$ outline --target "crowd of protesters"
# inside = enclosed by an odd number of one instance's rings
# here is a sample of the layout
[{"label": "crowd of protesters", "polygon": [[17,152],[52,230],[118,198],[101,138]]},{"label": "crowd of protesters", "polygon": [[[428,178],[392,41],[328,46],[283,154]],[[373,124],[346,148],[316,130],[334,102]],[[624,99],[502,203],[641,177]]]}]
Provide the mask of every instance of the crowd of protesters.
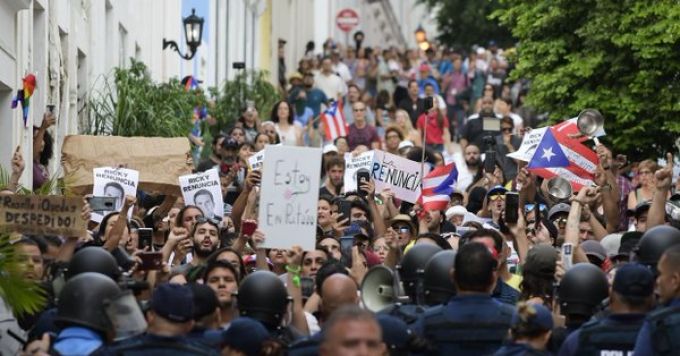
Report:
[{"label": "crowd of protesters", "polygon": [[[549,193],[548,182],[505,154],[517,151],[526,130],[541,123],[535,112],[522,104],[528,84],[506,80],[511,65],[495,43],[465,51],[440,48],[423,51],[369,48],[341,48],[327,41],[320,56],[311,50],[290,76],[285,98],[265,115],[249,105],[232,129],[213,138],[208,157],[194,163],[197,171],[219,168],[225,205],[224,217],[205,216],[202,209],[174,196],[127,195],[120,211],[106,216],[99,224],[92,222],[88,203],[81,214],[90,226],[84,236],[13,236],[25,279],[37,282],[49,301],[41,311],[15,316],[6,304],[2,305],[0,348],[3,354],[110,355],[166,354],[281,355],[402,355],[406,354],[517,355],[672,355],[680,350],[680,193],[674,183],[672,154],[661,167],[655,159],[632,163],[600,143],[595,148],[599,161],[594,186],[584,188],[561,200]],[[261,171],[248,169],[248,158],[271,144],[324,147],[315,249],[307,251],[295,246],[287,250],[261,248],[267,237],[256,226]],[[454,161],[459,175],[446,210],[430,210],[398,199],[389,189],[376,191],[373,179],[363,183],[359,192],[343,193],[345,157],[377,148],[434,167]],[[34,189],[45,183],[51,150],[49,128],[55,118],[47,113],[40,129],[35,129]],[[348,135],[328,141],[318,117],[334,101],[340,103],[349,127]],[[14,195],[26,163],[17,149],[12,161],[10,181],[0,195]],[[141,269],[143,252],[160,252],[163,261],[158,269]],[[482,118],[496,118],[501,129],[492,134],[481,125]],[[517,212],[506,212],[506,197],[516,192],[519,197]],[[484,152],[497,151],[493,170],[484,169]],[[153,228],[151,245],[140,245],[141,228]],[[340,240],[351,235],[353,244],[346,250]]]}]

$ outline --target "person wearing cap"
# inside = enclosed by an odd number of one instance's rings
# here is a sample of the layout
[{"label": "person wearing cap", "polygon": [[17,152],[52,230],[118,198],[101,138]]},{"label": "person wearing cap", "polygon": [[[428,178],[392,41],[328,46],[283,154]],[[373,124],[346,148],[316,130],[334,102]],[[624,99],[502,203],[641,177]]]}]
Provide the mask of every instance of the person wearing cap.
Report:
[{"label": "person wearing cap", "polygon": [[194,314],[195,310],[192,290],[189,286],[165,283],[158,286],[153,292],[147,313],[148,331],[141,335],[126,339],[116,343],[106,351],[111,355],[160,355],[164,354],[173,355],[217,355],[216,351],[199,343],[194,343],[187,338],[187,334],[191,331],[194,325]]},{"label": "person wearing cap", "polygon": [[[650,270],[643,265],[631,263],[620,267],[616,273],[609,297],[609,307],[610,315],[602,319],[593,320],[584,324],[577,330],[570,334],[562,345],[559,352],[559,356],[576,355],[612,355],[616,354],[629,355],[634,351],[637,336],[647,313],[651,310],[654,303],[654,276]],[[635,352],[636,355],[648,355],[648,354]]]},{"label": "person wearing cap", "polygon": [[548,218],[558,229],[558,246],[564,241],[566,230],[567,220],[571,207],[568,203],[559,203],[550,208],[548,214]]},{"label": "person wearing cap", "polygon": [[522,280],[519,287],[521,291],[520,300],[529,302],[542,304],[552,309],[554,301],[554,285],[556,281],[555,274],[557,267],[557,263],[559,256],[557,250],[549,245],[534,245],[528,252],[522,268]]},{"label": "person wearing cap", "polygon": [[482,216],[490,217],[493,223],[498,226],[500,219],[505,208],[505,194],[507,193],[507,189],[501,185],[497,185],[489,190],[486,194],[485,205],[486,209],[482,209],[477,215]]},{"label": "person wearing cap", "polygon": [[465,217],[468,213],[466,209],[461,205],[456,205],[448,208],[445,214],[447,220],[451,222],[455,226],[461,226],[463,222]]},{"label": "person wearing cap", "polygon": [[659,308],[649,314],[638,334],[634,351],[634,355],[675,355],[680,348],[680,323],[678,319],[680,312],[680,245],[675,244],[665,250],[657,264],[656,292],[658,296]]},{"label": "person wearing cap", "polygon": [[221,323],[219,305],[219,301],[215,292],[210,286],[203,284],[191,283],[187,285],[191,288],[193,294],[194,310],[194,326],[187,336],[190,341],[204,345],[213,348],[217,348],[221,342],[221,334],[219,330]]},{"label": "person wearing cap", "polygon": [[395,316],[386,314],[377,314],[376,319],[380,325],[383,337],[383,341],[386,346],[388,354],[392,356],[403,355],[408,355],[414,353],[424,353],[427,351],[422,340],[417,340],[419,338],[407,324],[407,323]]},{"label": "person wearing cap", "polygon": [[546,355],[551,355],[545,350],[551,336],[553,327],[553,320],[551,311],[541,304],[536,304],[520,302],[513,316],[510,331],[511,343],[503,347],[496,352],[493,356]]},{"label": "person wearing cap", "polygon": [[319,196],[326,195],[332,197],[338,196],[342,191],[344,180],[345,166],[345,162],[343,158],[337,155],[336,157],[332,157],[325,162],[325,167],[326,177],[321,188],[319,190]]},{"label": "person wearing cap", "polygon": [[643,233],[647,230],[647,220],[649,212],[651,206],[648,201],[644,201],[637,205],[634,210],[628,212],[634,217],[633,223],[636,231]]},{"label": "person wearing cap", "polygon": [[612,268],[611,262],[608,258],[607,252],[603,246],[597,241],[593,240],[587,240],[579,244],[581,248],[590,262],[600,268],[606,273]]},{"label": "person wearing cap", "polygon": [[425,63],[420,63],[419,70],[419,81],[418,79],[419,94],[421,97],[426,95],[426,85],[432,85],[433,91],[434,89],[434,94],[439,95],[440,90],[439,85],[434,77],[431,73],[432,69],[429,64]]},{"label": "person wearing cap", "polygon": [[[222,355],[235,355],[258,356],[260,355],[265,346],[281,351],[281,345],[273,341],[266,328],[257,320],[247,317],[239,317],[233,321],[230,325],[222,334]],[[271,353],[274,349],[269,349]]]}]

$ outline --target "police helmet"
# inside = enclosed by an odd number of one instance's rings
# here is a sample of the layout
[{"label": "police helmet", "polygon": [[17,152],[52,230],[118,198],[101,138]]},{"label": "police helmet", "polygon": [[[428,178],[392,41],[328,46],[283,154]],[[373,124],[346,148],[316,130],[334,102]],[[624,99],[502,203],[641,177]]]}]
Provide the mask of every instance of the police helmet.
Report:
[{"label": "police helmet", "polygon": [[275,330],[280,324],[286,312],[289,300],[286,288],[281,280],[274,273],[267,271],[257,271],[248,275],[240,284],[237,295],[238,308],[241,316],[251,317],[261,322],[271,331]]},{"label": "police helmet", "polygon": [[418,272],[423,270],[430,258],[438,252],[443,250],[440,247],[429,244],[420,244],[412,247],[404,256],[401,262],[397,267],[401,279],[404,285],[404,289],[407,295],[412,296],[416,295],[416,288],[419,275]]},{"label": "police helmet", "polygon": [[672,246],[680,243],[680,230],[671,226],[661,225],[647,230],[643,235],[639,243],[636,255],[637,262],[655,267],[658,261],[666,249]]},{"label": "police helmet", "polygon": [[86,247],[75,253],[71,260],[65,273],[65,276],[67,280],[79,274],[86,272],[95,272],[103,274],[116,281],[121,275],[118,264],[112,254],[103,248],[92,246],[90,247]]},{"label": "police helmet", "polygon": [[112,324],[105,311],[104,301],[118,295],[121,291],[117,284],[110,278],[104,274],[92,272],[85,272],[77,275],[68,280],[59,295],[57,306],[57,316],[55,320],[57,326],[64,327],[70,325],[83,326],[92,329],[96,331],[105,333],[113,328]]},{"label": "police helmet", "polygon": [[558,290],[558,296],[561,310],[564,315],[568,315],[573,314],[578,315],[589,316],[593,315],[597,307],[608,295],[609,290],[608,281],[605,274],[601,269],[590,263],[578,263],[566,272],[560,283]]},{"label": "police helmet", "polygon": [[424,269],[423,285],[424,289],[424,297],[426,305],[434,305],[444,303],[457,293],[451,277],[450,273],[454,265],[456,253],[452,250],[442,250],[431,257]]}]

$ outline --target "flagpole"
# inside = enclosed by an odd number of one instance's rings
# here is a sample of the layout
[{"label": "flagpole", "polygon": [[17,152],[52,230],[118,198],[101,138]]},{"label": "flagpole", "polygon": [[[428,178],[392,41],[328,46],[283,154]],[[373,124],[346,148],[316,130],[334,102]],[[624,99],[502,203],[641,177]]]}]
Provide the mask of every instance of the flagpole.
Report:
[{"label": "flagpole", "polygon": [[428,124],[428,118],[429,112],[425,112],[425,116],[423,134],[422,140],[421,167],[420,176],[421,182],[420,180],[421,194],[422,194],[423,187],[424,169],[425,154],[426,146],[426,135]]}]

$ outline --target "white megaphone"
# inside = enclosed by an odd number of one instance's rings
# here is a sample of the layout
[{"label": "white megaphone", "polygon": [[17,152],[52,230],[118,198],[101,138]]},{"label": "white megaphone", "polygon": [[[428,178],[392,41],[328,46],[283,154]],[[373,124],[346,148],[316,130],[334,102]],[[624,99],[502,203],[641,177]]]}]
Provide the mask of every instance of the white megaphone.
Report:
[{"label": "white megaphone", "polygon": [[384,266],[379,265],[373,267],[368,271],[363,280],[360,288],[362,301],[366,308],[373,312],[377,312],[399,302],[404,298],[404,294],[398,274],[394,271]]},{"label": "white megaphone", "polygon": [[571,197],[573,192],[570,182],[564,178],[558,176],[549,180],[547,184],[548,191],[548,195],[554,200],[558,202],[565,201]]},{"label": "white megaphone", "polygon": [[579,131],[582,135],[587,137],[592,138],[596,145],[600,145],[599,140],[593,135],[598,131],[603,128],[604,124],[604,118],[598,110],[594,109],[586,109],[581,111],[577,117],[577,127]]}]

